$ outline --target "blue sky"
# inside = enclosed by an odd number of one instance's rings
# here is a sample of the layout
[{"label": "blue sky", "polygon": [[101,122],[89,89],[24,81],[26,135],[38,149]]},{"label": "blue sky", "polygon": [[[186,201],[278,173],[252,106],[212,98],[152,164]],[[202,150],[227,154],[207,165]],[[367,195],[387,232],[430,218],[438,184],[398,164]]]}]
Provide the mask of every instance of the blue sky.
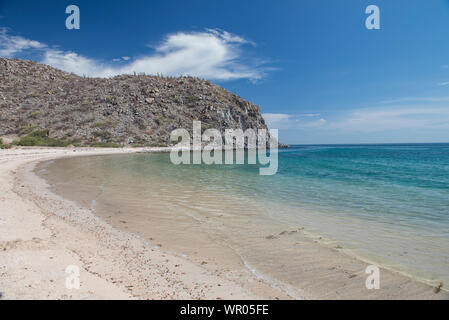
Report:
[{"label": "blue sky", "polygon": [[[91,76],[108,76],[124,72],[162,73],[166,75],[189,74],[206,78],[259,105],[270,127],[280,129],[280,141],[288,143],[346,143],[449,142],[449,2],[441,0],[424,1],[420,0],[343,0],[219,1],[215,0],[165,1],[131,0],[127,2],[115,0],[103,1],[34,1],[0,0],[0,56],[33,59],[68,71]],[[79,6],[81,13],[81,30],[66,30],[65,25],[65,8],[71,4]],[[381,30],[367,30],[365,26],[365,8],[373,4],[380,8]]]}]

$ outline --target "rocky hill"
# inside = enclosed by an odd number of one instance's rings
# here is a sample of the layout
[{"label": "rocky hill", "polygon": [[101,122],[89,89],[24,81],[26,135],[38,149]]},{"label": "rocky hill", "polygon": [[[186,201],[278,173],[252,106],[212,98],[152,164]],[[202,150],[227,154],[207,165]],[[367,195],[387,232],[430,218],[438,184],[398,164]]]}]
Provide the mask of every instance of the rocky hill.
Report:
[{"label": "rocky hill", "polygon": [[192,77],[170,77],[135,75],[123,75],[112,78],[86,78],[64,72],[48,66],[29,61],[0,58],[0,136],[15,134],[22,138],[23,144],[33,144],[37,140],[50,142],[49,145],[112,145],[166,146],[170,144],[169,139],[171,131],[177,128],[184,128],[192,132],[192,120],[202,120],[202,129],[213,128],[223,130],[227,128],[241,128],[266,129],[266,125],[261,115],[259,107],[208,81]]}]

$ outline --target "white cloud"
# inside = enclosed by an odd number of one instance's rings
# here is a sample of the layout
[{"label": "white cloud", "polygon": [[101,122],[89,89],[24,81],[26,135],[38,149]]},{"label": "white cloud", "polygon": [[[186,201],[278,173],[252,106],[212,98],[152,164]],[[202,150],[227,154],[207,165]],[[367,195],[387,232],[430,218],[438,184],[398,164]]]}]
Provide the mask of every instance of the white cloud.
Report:
[{"label": "white cloud", "polygon": [[[244,79],[257,80],[263,77],[266,70],[262,67],[260,62],[244,62],[244,56],[241,50],[241,46],[250,42],[241,37],[225,31],[208,29],[202,32],[181,32],[167,36],[162,42],[154,48],[154,53],[136,58],[132,62],[130,57],[125,56],[121,58],[124,62],[131,61],[126,64],[115,66],[71,52],[52,48],[39,42],[7,34],[6,29],[2,29],[0,51],[0,56],[14,57],[30,49],[38,49],[42,54],[42,63],[48,64],[65,71],[87,76],[100,77],[107,77],[122,74],[142,73],[151,74],[160,74],[172,76],[183,75],[188,75],[217,80],[225,80]],[[114,58],[115,63],[120,61]]]},{"label": "white cloud", "polygon": [[45,49],[47,46],[37,41],[31,40],[18,36],[12,36],[8,35],[6,28],[0,28],[0,56],[7,57],[7,58],[14,57],[14,55],[25,50],[34,49]]},{"label": "white cloud", "polygon": [[404,98],[399,98],[387,100],[380,101],[380,104],[395,104],[412,103],[410,104],[419,103],[423,103],[421,102],[430,103],[445,102],[449,102],[449,97],[402,97]]},{"label": "white cloud", "polygon": [[305,113],[307,114],[303,114],[300,116],[309,117],[318,117],[322,115],[318,113]]},{"label": "white cloud", "polygon": [[[336,121],[329,125],[329,127],[337,128],[348,131],[371,132],[378,132],[388,130],[399,130],[403,129],[414,130],[422,129],[427,130],[442,129],[449,128],[449,97],[403,97],[400,98],[382,101],[379,103],[389,107],[385,106],[370,108],[358,109],[348,113],[345,120]],[[439,84],[442,85],[449,85],[449,82]]]},{"label": "white cloud", "polygon": [[115,70],[112,68],[108,67],[102,63],[79,55],[73,52],[65,52],[58,50],[52,49],[45,50],[43,58],[41,62],[59,69],[76,74],[97,77],[106,77],[116,75]]},{"label": "white cloud", "polygon": [[304,128],[316,128],[324,126],[327,122],[324,118],[320,118],[320,119],[314,121],[310,121],[302,123],[300,123],[298,124]]},{"label": "white cloud", "polygon": [[[325,119],[320,117],[320,114],[312,114],[310,113],[294,115],[289,114],[277,113],[264,113],[263,116],[268,127],[274,129],[298,129],[315,128],[320,127],[327,123]],[[317,119],[310,120],[310,118],[315,118]]]},{"label": "white cloud", "polygon": [[278,128],[281,123],[281,122],[285,122],[289,120],[291,117],[292,116],[288,114],[272,113],[264,113],[262,115],[266,123],[269,128]]},{"label": "white cloud", "polygon": [[271,113],[263,114],[269,128],[280,129],[280,138],[283,142],[290,143],[387,143],[414,142],[449,142],[449,97],[415,97],[411,96],[383,101],[371,108],[337,109],[324,113],[305,113],[301,114]]},{"label": "white cloud", "polygon": [[347,112],[340,113],[338,116],[331,119],[326,119],[319,114],[298,114],[300,115],[267,113],[262,114],[269,128],[286,129],[293,129],[295,130],[326,133],[333,137],[344,133],[359,134],[367,134],[391,131],[416,132],[419,130],[429,131],[434,130],[446,130],[449,135],[449,107],[444,106],[412,105],[400,106],[368,108],[352,110]]},{"label": "white cloud", "polygon": [[437,85],[441,86],[445,86],[449,85],[449,81],[445,82],[442,82]]},{"label": "white cloud", "polygon": [[410,106],[406,107],[401,106],[392,108],[383,108],[361,109],[351,112],[346,119],[329,123],[328,129],[337,129],[345,131],[370,132],[379,132],[389,130],[400,130],[407,129],[411,130],[445,128],[449,128],[449,108],[447,107]]},{"label": "white cloud", "polygon": [[131,57],[126,56],[122,56],[124,57],[116,58],[112,59],[113,62],[123,62],[131,60]]},{"label": "white cloud", "polygon": [[228,42],[240,43],[242,44],[246,43],[250,43],[254,45],[254,43],[247,40],[239,36],[229,33],[229,32],[217,29],[206,29],[206,31],[218,37],[223,39]]}]

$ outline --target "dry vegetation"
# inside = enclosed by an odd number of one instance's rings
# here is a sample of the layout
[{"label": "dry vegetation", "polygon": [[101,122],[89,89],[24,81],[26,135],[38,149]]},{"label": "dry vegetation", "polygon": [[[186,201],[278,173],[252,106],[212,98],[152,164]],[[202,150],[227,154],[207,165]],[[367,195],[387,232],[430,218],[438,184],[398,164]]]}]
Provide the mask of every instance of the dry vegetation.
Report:
[{"label": "dry vegetation", "polygon": [[13,144],[27,145],[64,146],[68,145],[113,146],[129,145],[140,146],[166,146],[170,144],[169,137],[171,131],[177,128],[184,128],[191,131],[193,120],[201,120],[204,127],[220,129],[222,131],[227,128],[266,128],[259,107],[208,81],[192,77],[171,77],[136,75],[123,75],[108,79],[100,78],[86,78],[64,72],[48,66],[29,61],[0,58],[0,136],[16,134],[20,137]]}]

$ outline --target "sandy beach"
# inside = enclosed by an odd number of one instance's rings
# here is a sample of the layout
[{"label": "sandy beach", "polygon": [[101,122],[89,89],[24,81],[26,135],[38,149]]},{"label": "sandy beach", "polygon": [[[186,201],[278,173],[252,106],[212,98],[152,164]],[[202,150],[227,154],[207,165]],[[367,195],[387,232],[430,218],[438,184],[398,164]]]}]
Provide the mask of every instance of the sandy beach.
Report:
[{"label": "sandy beach", "polygon": [[[447,293],[394,272],[382,270],[382,290],[367,290],[364,285],[366,276],[364,272],[367,264],[332,248],[327,247],[304,237],[299,245],[304,263],[297,271],[303,280],[301,289],[297,289],[294,294],[280,283],[270,282],[261,275],[248,269],[244,264],[225,250],[220,255],[214,248],[217,264],[203,264],[173,252],[165,252],[164,248],[140,236],[115,227],[86,209],[51,192],[45,181],[34,174],[33,170],[39,162],[65,157],[130,153],[146,151],[164,151],[160,149],[114,149],[26,148],[0,150],[0,291],[3,299],[293,299],[339,299],[343,298],[394,299],[447,299]],[[80,271],[80,289],[66,289],[67,266],[77,266]],[[230,257],[228,263],[220,263],[220,256]]]},{"label": "sandy beach", "polygon": [[[0,150],[1,207],[0,224],[0,289],[3,299],[220,299],[242,299],[289,298],[283,292],[272,288],[261,280],[253,277],[245,288],[223,275],[213,273],[178,256],[166,253],[136,236],[113,228],[87,211],[50,193],[45,187],[45,182],[38,178],[31,172],[36,162],[64,157],[139,152],[143,149],[61,149],[33,148],[33,149]],[[79,290],[66,288],[66,279],[68,275],[65,271],[68,265],[79,266],[81,286]],[[161,151],[155,147],[152,151]]]}]

